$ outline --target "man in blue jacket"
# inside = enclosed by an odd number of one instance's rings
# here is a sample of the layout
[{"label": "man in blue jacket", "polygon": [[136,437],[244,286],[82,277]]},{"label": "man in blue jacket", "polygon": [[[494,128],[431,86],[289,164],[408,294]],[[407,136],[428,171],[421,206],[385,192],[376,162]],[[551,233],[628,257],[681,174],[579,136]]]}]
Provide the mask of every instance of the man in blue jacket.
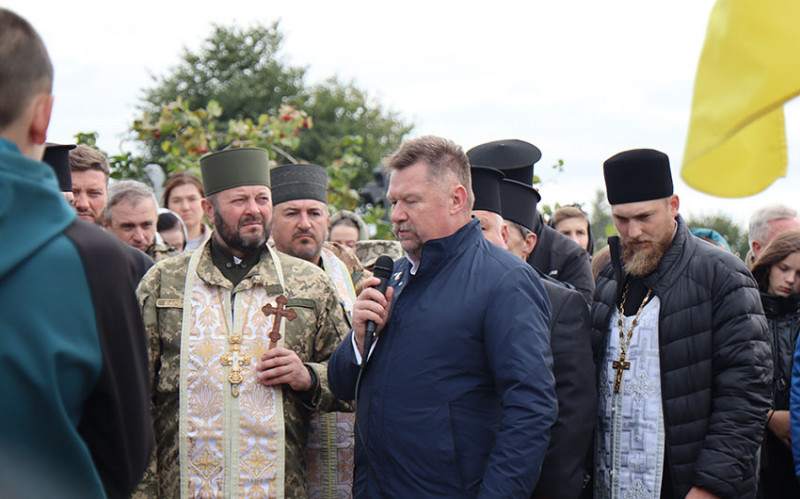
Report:
[{"label": "man in blue jacket", "polygon": [[[353,332],[339,346],[329,361],[330,389],[341,399],[354,399],[367,321],[373,321],[380,326],[358,389],[354,497],[481,497],[528,498],[536,484],[557,410],[549,336],[550,305],[539,278],[527,264],[484,239],[478,220],[470,218],[473,198],[468,160],[460,147],[447,139],[423,137],[405,142],[386,163],[391,176],[387,198],[392,202],[392,226],[407,256],[397,261],[385,296],[372,287],[362,292],[353,309]],[[375,277],[368,284],[377,285]]]},{"label": "man in blue jacket", "polygon": [[152,446],[152,425],[149,413],[147,357],[143,324],[134,292],[136,280],[135,262],[121,243],[91,224],[80,220],[61,194],[52,169],[41,161],[53,100],[51,93],[53,69],[41,38],[25,20],[0,7],[0,169],[0,372],[0,401],[0,496],[12,498],[126,498],[144,471]]}]

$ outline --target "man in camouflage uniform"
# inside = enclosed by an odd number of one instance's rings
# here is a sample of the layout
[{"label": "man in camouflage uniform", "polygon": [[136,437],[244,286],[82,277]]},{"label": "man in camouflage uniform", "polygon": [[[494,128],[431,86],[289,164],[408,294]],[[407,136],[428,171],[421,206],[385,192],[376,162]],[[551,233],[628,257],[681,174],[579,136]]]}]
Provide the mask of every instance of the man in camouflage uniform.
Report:
[{"label": "man in camouflage uniform", "polygon": [[265,244],[272,226],[272,208],[266,150],[247,148],[213,153],[200,159],[207,196],[202,205],[216,229],[207,242],[195,251],[158,263],[144,278],[138,291],[149,338],[156,453],[136,495],[140,497],[306,497],[303,451],[311,412],[331,407],[335,401],[327,386],[326,360],[349,328],[332,283],[321,269],[302,260],[273,251]]},{"label": "man in camouflage uniform", "polygon": [[108,204],[105,210],[104,227],[125,243],[138,249],[148,255],[153,261],[157,262],[178,254],[177,250],[164,243],[157,234],[158,210],[158,204],[153,191],[149,186],[141,182],[133,180],[126,180],[115,183],[110,189]]},{"label": "man in camouflage uniform", "polygon": [[[274,211],[274,227],[272,238],[277,250],[307,261],[321,268],[327,273],[338,293],[340,301],[349,317],[357,295],[363,286],[362,282],[373,275],[364,269],[351,249],[341,244],[328,242],[327,171],[323,166],[306,164],[282,165],[272,170],[271,177]],[[354,463],[354,439],[353,434],[355,418],[349,406],[344,406],[347,412],[319,412],[312,416],[308,444],[306,451],[308,493],[310,497],[350,497],[353,483],[352,478]],[[354,287],[354,281],[359,283]]]}]

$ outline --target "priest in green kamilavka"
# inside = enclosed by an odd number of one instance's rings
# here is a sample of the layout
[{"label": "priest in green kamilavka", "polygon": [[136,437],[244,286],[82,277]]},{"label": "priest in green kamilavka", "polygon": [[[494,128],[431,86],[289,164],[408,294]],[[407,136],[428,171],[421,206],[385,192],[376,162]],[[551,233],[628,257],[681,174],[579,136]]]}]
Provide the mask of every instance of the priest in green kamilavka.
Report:
[{"label": "priest in green kamilavka", "polygon": [[326,410],[336,402],[327,384],[327,359],[348,329],[338,295],[325,272],[308,262],[276,252],[266,245],[272,226],[272,206],[267,151],[243,147],[210,154],[200,159],[206,196],[202,206],[216,228],[207,242],[197,250],[157,263],[143,279],[137,290],[149,338],[156,450],[147,473],[137,491],[137,497],[306,497],[303,454],[312,410]]}]

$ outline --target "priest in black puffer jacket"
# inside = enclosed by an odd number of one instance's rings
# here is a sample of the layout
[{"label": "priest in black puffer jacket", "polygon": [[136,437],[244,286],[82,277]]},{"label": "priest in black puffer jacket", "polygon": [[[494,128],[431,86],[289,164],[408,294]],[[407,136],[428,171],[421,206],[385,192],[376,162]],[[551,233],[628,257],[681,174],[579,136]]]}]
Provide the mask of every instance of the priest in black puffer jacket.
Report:
[{"label": "priest in black puffer jacket", "polygon": [[[691,235],[678,213],[678,197],[673,194],[668,157],[656,150],[625,151],[609,159],[604,166],[608,198],[620,237],[609,238],[612,260],[600,272],[592,307],[593,338],[599,376],[599,416],[595,476],[597,498],[643,490],[662,498],[706,497],[753,498],[756,492],[756,458],[771,402],[772,363],[767,326],[756,285],[744,264],[733,256]],[[647,434],[656,445],[640,446],[636,436]]]}]

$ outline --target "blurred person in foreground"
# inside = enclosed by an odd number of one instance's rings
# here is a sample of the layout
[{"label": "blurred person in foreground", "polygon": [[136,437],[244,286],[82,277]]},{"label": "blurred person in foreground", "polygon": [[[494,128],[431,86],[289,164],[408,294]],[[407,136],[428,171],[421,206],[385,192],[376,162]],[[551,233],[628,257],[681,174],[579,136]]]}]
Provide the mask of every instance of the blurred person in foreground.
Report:
[{"label": "blurred person in foreground", "polygon": [[146,350],[142,320],[136,307],[134,263],[124,245],[92,224],[80,220],[60,192],[53,169],[41,161],[53,103],[53,67],[42,40],[29,23],[9,10],[0,9],[0,131],[0,192],[4,201],[0,212],[0,312],[3,333],[0,339],[0,396],[5,403],[0,415],[0,489],[4,497],[125,498],[142,475],[152,446],[153,435],[148,402]]}]

